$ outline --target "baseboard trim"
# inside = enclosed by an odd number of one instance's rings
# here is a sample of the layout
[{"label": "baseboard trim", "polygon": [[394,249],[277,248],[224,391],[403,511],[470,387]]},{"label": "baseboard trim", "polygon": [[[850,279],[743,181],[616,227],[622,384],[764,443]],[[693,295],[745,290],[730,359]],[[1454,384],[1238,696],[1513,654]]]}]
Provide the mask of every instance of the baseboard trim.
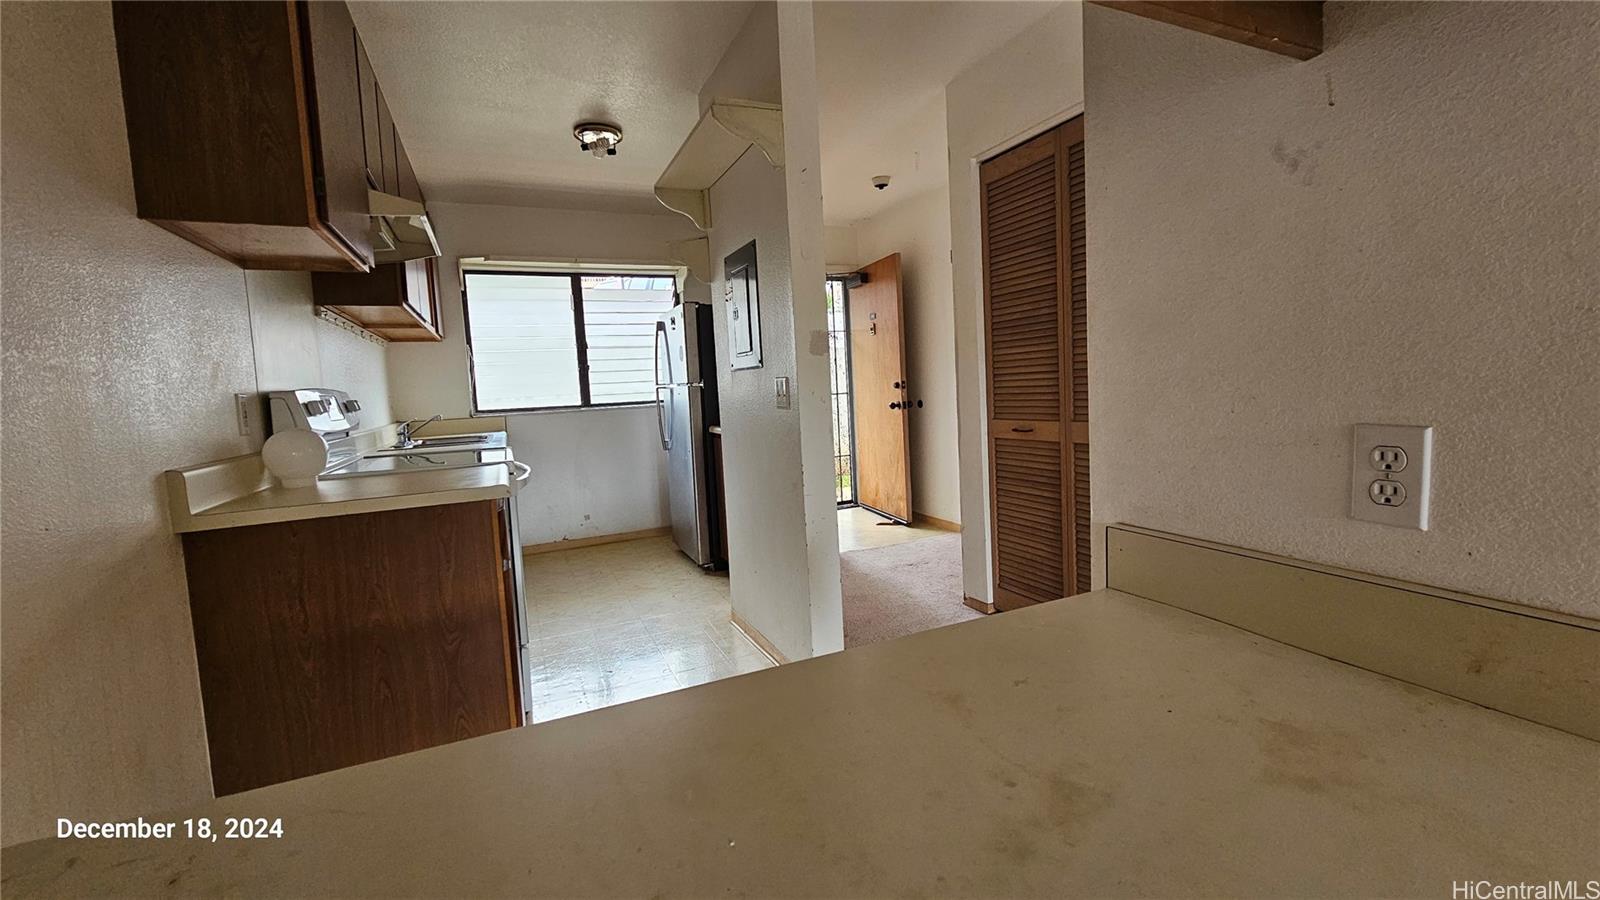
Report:
[{"label": "baseboard trim", "polygon": [[913,525],[924,525],[940,530],[959,533],[963,528],[960,523],[936,517],[920,512],[913,512]]},{"label": "baseboard trim", "polygon": [[521,551],[525,556],[622,542],[671,534],[670,526],[649,529],[581,538],[524,546]]},{"label": "baseboard trim", "polygon": [[968,607],[986,615],[996,613],[996,607],[991,603],[983,601],[966,594],[963,598],[963,604]]},{"label": "baseboard trim", "polygon": [[732,624],[741,632],[776,665],[783,665],[791,662],[766,636],[733,611],[730,615]]}]

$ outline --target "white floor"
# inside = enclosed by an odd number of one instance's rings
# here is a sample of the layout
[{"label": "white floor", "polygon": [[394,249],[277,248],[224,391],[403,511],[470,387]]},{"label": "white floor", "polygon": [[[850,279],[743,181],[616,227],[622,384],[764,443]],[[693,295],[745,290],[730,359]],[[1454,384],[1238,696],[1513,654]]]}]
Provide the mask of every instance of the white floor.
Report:
[{"label": "white floor", "polygon": [[[770,667],[772,661],[732,625],[727,575],[705,572],[677,550],[670,537],[661,536],[613,544],[526,556],[525,577],[531,639],[530,686],[534,722],[538,723]],[[839,510],[840,552],[901,543],[946,533],[926,526],[902,527],[858,507]]]},{"label": "white floor", "polygon": [[525,558],[525,580],[531,636],[531,696],[534,722],[545,721],[769,667],[773,663],[731,624],[727,576],[705,572],[677,550],[670,537],[663,536],[607,545],[533,555]]}]

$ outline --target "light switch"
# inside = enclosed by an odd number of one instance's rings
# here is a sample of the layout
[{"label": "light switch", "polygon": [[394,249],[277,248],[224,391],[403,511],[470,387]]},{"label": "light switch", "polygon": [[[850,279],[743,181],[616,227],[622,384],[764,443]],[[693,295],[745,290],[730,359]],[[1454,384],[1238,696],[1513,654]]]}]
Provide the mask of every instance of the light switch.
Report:
[{"label": "light switch", "polygon": [[791,408],[790,379],[785,376],[775,377],[775,408],[786,410]]},{"label": "light switch", "polygon": [[1432,426],[1358,424],[1354,428],[1351,462],[1350,504],[1352,518],[1404,528],[1429,530]]}]

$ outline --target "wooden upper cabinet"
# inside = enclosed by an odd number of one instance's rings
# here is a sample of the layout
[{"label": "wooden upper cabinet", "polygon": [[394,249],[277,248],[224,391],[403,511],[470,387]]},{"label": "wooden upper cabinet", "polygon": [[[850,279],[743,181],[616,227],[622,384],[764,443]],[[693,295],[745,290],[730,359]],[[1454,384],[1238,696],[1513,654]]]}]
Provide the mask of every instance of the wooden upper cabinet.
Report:
[{"label": "wooden upper cabinet", "polygon": [[363,130],[363,153],[366,177],[371,187],[381,189],[383,184],[383,172],[379,117],[378,85],[371,64],[357,34],[354,41],[358,64],[357,79],[360,107],[360,119]]},{"label": "wooden upper cabinet", "polygon": [[315,145],[320,165],[317,176],[319,211],[335,232],[365,257],[370,257],[371,247],[366,182],[362,168],[364,164],[364,136],[358,110],[360,103],[354,23],[343,2],[312,2],[303,5],[310,49],[311,91],[314,102]]},{"label": "wooden upper cabinet", "polygon": [[425,200],[412,165],[406,153],[404,145],[397,132],[395,138],[398,173],[397,193],[403,197],[420,202]]},{"label": "wooden upper cabinet", "polygon": [[413,342],[441,340],[436,262],[433,258],[378,265],[368,274],[318,273],[313,275],[313,298],[317,305],[331,308],[340,315],[367,330],[391,341]]},{"label": "wooden upper cabinet", "polygon": [[390,194],[397,194],[399,181],[398,170],[397,130],[380,86],[377,90],[377,108],[379,132],[379,147],[382,175],[380,190]]},{"label": "wooden upper cabinet", "polygon": [[367,186],[399,194],[404,171],[413,200],[421,196],[407,160],[403,165],[398,135],[345,4],[334,0],[261,0],[257,2],[181,2],[120,0],[112,5],[138,215],[246,268],[365,272],[374,266]]}]

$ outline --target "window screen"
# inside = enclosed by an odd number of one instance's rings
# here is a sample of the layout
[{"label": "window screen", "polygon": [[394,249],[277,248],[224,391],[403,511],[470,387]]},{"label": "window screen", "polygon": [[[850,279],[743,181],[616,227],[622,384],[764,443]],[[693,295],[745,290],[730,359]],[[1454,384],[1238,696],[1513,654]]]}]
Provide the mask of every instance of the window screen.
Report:
[{"label": "window screen", "polygon": [[671,275],[490,273],[465,272],[467,319],[475,408],[481,412],[644,403],[654,401],[654,336],[656,321],[675,303],[675,280]]}]

